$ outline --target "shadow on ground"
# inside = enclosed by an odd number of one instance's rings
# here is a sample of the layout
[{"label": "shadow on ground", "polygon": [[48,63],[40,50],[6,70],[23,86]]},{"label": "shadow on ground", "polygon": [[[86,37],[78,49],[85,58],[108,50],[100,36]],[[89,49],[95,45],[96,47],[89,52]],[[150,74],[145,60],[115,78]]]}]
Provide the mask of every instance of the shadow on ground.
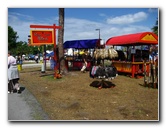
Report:
[{"label": "shadow on ground", "polygon": [[116,86],[116,85],[109,81],[106,81],[103,80],[99,81],[93,81],[90,85],[90,86],[98,88],[112,88]]}]

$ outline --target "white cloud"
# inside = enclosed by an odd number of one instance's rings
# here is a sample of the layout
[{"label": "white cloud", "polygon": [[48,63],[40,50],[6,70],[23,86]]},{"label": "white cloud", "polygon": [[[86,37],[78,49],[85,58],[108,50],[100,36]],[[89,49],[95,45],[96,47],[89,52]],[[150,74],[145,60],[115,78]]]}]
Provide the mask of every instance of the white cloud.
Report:
[{"label": "white cloud", "polygon": [[[109,24],[105,22],[106,23],[92,21],[84,19],[72,18],[65,17],[65,23],[64,28],[65,26],[64,37],[64,41],[69,40],[90,39],[94,39],[99,37],[99,31],[96,31],[96,29],[100,29],[101,38],[105,40],[105,41],[111,37],[114,36],[132,33],[147,31],[150,31],[150,28],[143,26],[138,26],[130,25],[121,26]],[[41,25],[43,24],[48,25],[52,25],[54,22],[55,21],[57,25],[58,23],[58,17],[51,17],[41,21],[34,20],[36,19],[32,17],[33,20],[29,21],[30,20],[21,20],[18,16],[10,14],[8,17],[9,21],[8,20],[8,25],[10,25],[17,33],[19,37],[18,41],[26,41],[27,43],[28,36],[30,33],[30,25],[32,24],[36,24]],[[144,16],[145,17],[147,16],[143,13],[137,13],[133,15],[131,15],[135,21],[138,21],[138,19]],[[120,19],[124,19],[123,20],[130,16],[127,15],[121,17],[124,17]],[[57,34],[58,36],[58,31]]]},{"label": "white cloud", "polygon": [[139,13],[125,15],[119,16],[112,18],[108,18],[107,21],[108,24],[129,24],[141,21],[146,19],[147,18],[147,14],[144,12],[137,12]]},{"label": "white cloud", "polygon": [[108,16],[107,15],[103,13],[100,13],[99,16],[104,17]]},{"label": "white cloud", "polygon": [[28,15],[24,15],[20,13],[13,12],[9,12],[9,15],[12,16],[25,18],[27,20],[34,20],[34,18],[33,17]]},{"label": "white cloud", "polygon": [[87,20],[83,19],[71,18],[66,18],[65,21],[65,35],[66,35],[65,39],[68,40],[79,39],[83,39],[83,38],[85,39],[92,38],[90,39],[94,38],[98,38],[98,31],[97,33],[95,29],[103,27],[102,26],[102,24],[97,22]]},{"label": "white cloud", "polygon": [[18,17],[14,15],[10,15],[9,13],[8,18],[8,23],[11,24],[19,25],[21,23]]},{"label": "white cloud", "polygon": [[115,26],[117,27],[112,26],[108,27],[110,25],[108,25],[102,29],[101,38],[103,38],[105,41],[110,38],[114,36],[116,36],[128,34],[142,32],[149,31],[151,30],[147,27],[143,26],[130,25],[120,26]]}]

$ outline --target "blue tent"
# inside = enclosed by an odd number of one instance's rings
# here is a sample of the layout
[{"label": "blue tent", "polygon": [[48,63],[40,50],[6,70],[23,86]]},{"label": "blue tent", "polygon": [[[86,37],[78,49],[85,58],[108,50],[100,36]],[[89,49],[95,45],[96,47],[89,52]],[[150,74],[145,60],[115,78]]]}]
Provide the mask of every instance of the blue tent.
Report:
[{"label": "blue tent", "polygon": [[89,39],[85,40],[78,40],[66,41],[63,46],[64,46],[64,49],[70,48],[83,49],[88,49],[95,48],[99,42],[99,39]]},{"label": "blue tent", "polygon": [[[64,48],[65,49],[69,48],[84,49],[92,49],[96,47],[97,45],[98,43],[99,45],[99,39],[89,39],[85,40],[77,40],[67,41],[63,44]],[[50,52],[52,53],[47,54],[47,56],[54,56],[54,52]]]},{"label": "blue tent", "polygon": [[49,53],[45,56],[50,56],[48,57],[54,56],[54,52],[53,51]]}]

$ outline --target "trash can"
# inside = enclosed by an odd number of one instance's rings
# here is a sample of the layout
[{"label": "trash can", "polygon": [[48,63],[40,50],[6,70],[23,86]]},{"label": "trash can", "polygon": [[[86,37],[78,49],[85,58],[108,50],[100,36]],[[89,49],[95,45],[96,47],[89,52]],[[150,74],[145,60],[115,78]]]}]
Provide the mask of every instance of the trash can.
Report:
[{"label": "trash can", "polygon": [[17,64],[17,67],[20,72],[22,69],[22,64]]}]

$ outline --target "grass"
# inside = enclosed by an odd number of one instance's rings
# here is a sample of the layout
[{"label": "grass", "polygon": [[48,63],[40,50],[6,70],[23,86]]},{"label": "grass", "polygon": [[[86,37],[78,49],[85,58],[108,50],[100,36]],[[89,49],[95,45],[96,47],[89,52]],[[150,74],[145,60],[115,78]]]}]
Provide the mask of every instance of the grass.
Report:
[{"label": "grass", "polygon": [[[26,87],[36,98],[41,105],[44,110],[49,116],[50,120],[154,120],[158,120],[158,95],[159,89],[148,88],[143,86],[143,78],[139,79],[132,78],[122,75],[120,75],[115,79],[110,82],[116,86],[113,88],[106,88],[98,89],[89,85],[96,80],[89,77],[89,72],[83,73],[76,71],[70,71],[68,75],[62,77],[62,79],[54,79],[53,77],[54,71],[48,70],[43,75],[38,68],[34,68],[32,69],[23,69],[20,73],[20,83]],[[40,118],[37,114],[35,118]]]}]

